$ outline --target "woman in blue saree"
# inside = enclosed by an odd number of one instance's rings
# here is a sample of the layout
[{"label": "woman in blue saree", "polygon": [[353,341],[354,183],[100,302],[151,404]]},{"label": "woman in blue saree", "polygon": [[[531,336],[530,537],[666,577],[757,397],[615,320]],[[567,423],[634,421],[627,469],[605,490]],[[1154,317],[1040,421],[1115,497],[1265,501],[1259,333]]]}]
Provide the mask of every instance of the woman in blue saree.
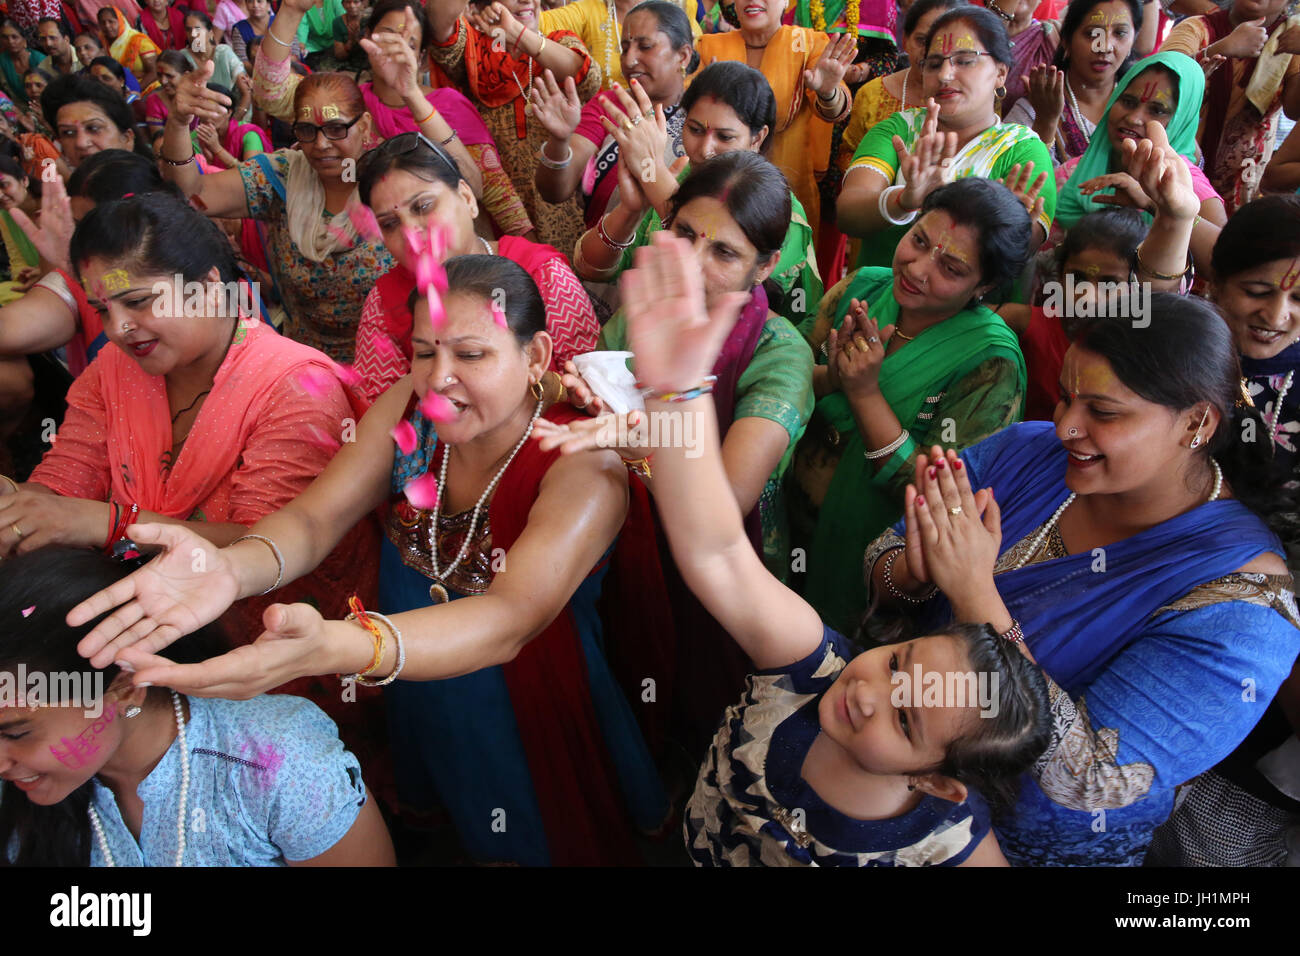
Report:
[{"label": "woman in blue saree", "polygon": [[912,623],[921,631],[949,618],[988,621],[1001,632],[1020,626],[1027,649],[1049,677],[1057,730],[1046,754],[1024,779],[1017,807],[996,829],[1004,853],[1013,864],[1139,865],[1155,829],[1172,811],[1176,788],[1210,768],[1235,748],[1260,718],[1300,652],[1294,597],[1280,543],[1260,516],[1288,506],[1267,476],[1268,443],[1243,441],[1246,421],[1263,430],[1258,410],[1242,401],[1240,366],[1231,333],[1216,312],[1201,300],[1156,294],[1149,327],[1102,320],[1083,330],[1066,356],[1055,423],[1016,424],[965,452],[919,457],[903,520],[869,547],[865,565],[880,603],[915,607]]}]

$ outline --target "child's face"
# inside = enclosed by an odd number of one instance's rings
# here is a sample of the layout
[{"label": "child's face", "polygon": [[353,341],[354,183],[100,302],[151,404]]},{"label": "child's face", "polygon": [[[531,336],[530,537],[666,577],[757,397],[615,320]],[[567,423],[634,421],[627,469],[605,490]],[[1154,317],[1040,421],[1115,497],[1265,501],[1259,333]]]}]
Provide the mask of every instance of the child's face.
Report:
[{"label": "child's face", "polygon": [[44,806],[57,804],[103,768],[122,742],[125,729],[122,701],[111,688],[102,701],[102,711],[94,718],[80,705],[44,706],[28,708],[17,706],[0,707],[0,778],[24,792],[33,803]]},{"label": "child's face", "polygon": [[1098,314],[1099,284],[1127,284],[1130,272],[1128,264],[1113,251],[1104,249],[1084,249],[1069,256],[1062,265],[1062,282],[1069,276],[1073,275],[1075,300],[1072,316],[1093,316]]},{"label": "child's face", "polygon": [[[831,687],[823,695],[819,705],[819,721],[826,736],[845,749],[862,770],[878,775],[923,774],[943,761],[949,742],[965,732],[972,719],[979,720],[980,707],[977,700],[960,707],[940,694],[938,704],[923,693],[932,673],[942,679],[945,687],[956,683],[948,675],[967,674],[971,668],[963,646],[957,639],[946,635],[936,635],[872,649],[851,660]],[[919,685],[916,678],[918,666],[921,674]]]}]

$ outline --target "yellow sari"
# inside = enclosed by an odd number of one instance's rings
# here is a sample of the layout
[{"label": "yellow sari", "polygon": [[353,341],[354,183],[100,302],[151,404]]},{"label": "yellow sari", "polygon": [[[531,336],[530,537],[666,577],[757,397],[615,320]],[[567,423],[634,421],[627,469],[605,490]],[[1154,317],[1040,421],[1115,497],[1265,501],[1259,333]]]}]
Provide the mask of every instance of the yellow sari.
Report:
[{"label": "yellow sari", "polygon": [[151,54],[156,56],[162,51],[147,34],[131,28],[128,24],[124,15],[116,7],[112,7],[118,18],[119,33],[110,46],[109,52],[113,58],[139,78],[146,73],[142,57]]},{"label": "yellow sari", "polygon": [[[772,86],[777,105],[777,122],[768,159],[782,171],[805,211],[814,236],[820,235],[820,197],[817,181],[828,169],[833,124],[817,115],[814,95],[804,88],[803,73],[815,64],[830,41],[829,35],[805,28],[783,25],[765,46],[759,68]],[[747,51],[741,31],[700,36],[695,43],[703,66],[716,59],[748,62]],[[843,102],[849,103],[847,85],[840,83],[846,98]]]}]

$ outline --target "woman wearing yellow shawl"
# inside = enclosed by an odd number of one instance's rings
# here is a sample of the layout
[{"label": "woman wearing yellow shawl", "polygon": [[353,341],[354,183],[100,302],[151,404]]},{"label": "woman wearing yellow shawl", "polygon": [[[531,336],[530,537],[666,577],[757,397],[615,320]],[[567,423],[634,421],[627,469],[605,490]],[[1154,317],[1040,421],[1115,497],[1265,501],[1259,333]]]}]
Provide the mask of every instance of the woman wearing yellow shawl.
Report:
[{"label": "woman wearing yellow shawl", "polygon": [[145,33],[131,28],[122,13],[114,6],[100,8],[97,14],[97,22],[110,55],[124,67],[135,74],[145,93],[156,80],[155,62],[161,50]]},{"label": "woman wearing yellow shawl", "polygon": [[723,3],[724,16],[739,29],[727,33],[703,35],[695,42],[702,66],[728,60],[743,62],[765,74],[777,100],[777,120],[770,157],[771,162],[784,173],[799,203],[803,206],[814,237],[820,231],[820,197],[816,181],[828,170],[833,123],[847,116],[852,102],[843,77],[857,54],[856,37],[844,33],[833,39],[824,33],[780,23],[787,0],[729,0]]}]

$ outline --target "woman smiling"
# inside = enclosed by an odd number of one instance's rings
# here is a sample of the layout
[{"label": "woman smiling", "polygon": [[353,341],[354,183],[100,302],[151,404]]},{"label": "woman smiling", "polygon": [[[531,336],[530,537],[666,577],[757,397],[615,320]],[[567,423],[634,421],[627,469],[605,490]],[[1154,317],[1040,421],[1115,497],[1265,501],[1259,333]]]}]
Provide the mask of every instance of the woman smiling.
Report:
[{"label": "woman smiling", "polygon": [[818,405],[796,458],[794,476],[800,493],[790,499],[795,542],[808,548],[807,599],[829,625],[846,634],[853,633],[868,603],[857,557],[867,544],[900,514],[913,463],[920,450],[943,438],[964,448],[1021,418],[1027,372],[1014,333],[979,300],[1008,284],[1028,260],[1031,238],[1030,216],[1009,189],[1000,184],[972,176],[929,193],[920,216],[895,249],[892,268],[866,268],[851,274],[826,293],[810,339],[821,358],[813,376]]},{"label": "woman smiling", "polygon": [[[1046,146],[1026,126],[998,121],[995,100],[1008,75],[1011,54],[1002,23],[993,13],[979,7],[963,7],[946,12],[931,27],[926,56],[922,62],[928,106],[900,112],[874,127],[861,142],[845,178],[837,207],[840,227],[849,235],[862,237],[859,266],[881,266],[891,262],[893,251],[931,191],[950,181],[967,177],[1001,178],[1031,165],[1036,176],[1051,168]],[[1056,204],[1056,186],[1048,177],[1036,215],[1039,242],[1048,235]],[[1021,194],[1027,208],[1035,205],[1027,194]]]}]

